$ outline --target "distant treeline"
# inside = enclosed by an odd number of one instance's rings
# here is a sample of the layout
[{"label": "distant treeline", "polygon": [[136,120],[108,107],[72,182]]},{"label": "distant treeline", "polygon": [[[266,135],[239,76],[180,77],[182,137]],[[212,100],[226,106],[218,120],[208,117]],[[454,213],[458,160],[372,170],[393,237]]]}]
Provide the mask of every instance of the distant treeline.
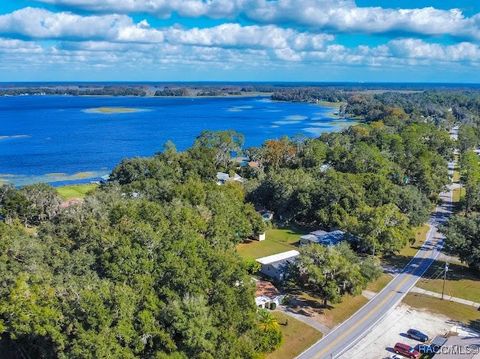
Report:
[{"label": "distant treeline", "polygon": [[147,90],[143,88],[133,87],[117,87],[109,86],[107,87],[30,87],[26,88],[22,87],[0,88],[0,96],[10,96],[33,95],[59,95],[82,96],[147,96]]},{"label": "distant treeline", "polygon": [[240,96],[255,93],[271,93],[275,91],[275,88],[260,86],[262,87],[166,87],[155,91],[155,96],[180,97],[190,96],[205,97],[236,96]]},{"label": "distant treeline", "polygon": [[269,86],[244,86],[240,87],[232,86],[225,87],[213,86],[165,86],[163,87],[140,85],[104,86],[56,86],[41,86],[37,87],[31,86],[6,87],[0,88],[0,96],[42,95],[58,95],[81,96],[158,96],[175,97],[196,96],[200,97],[205,96],[238,96],[255,93],[273,93],[277,88]]},{"label": "distant treeline", "polygon": [[480,91],[474,90],[445,90],[409,91],[356,91],[349,89],[319,88],[293,88],[279,90],[272,95],[272,100],[317,103],[322,101],[342,103],[340,114],[358,117],[368,121],[375,121],[383,119],[394,110],[399,109],[414,117],[426,117],[438,123],[446,121],[450,123],[455,121],[466,122],[476,122],[480,117]]}]

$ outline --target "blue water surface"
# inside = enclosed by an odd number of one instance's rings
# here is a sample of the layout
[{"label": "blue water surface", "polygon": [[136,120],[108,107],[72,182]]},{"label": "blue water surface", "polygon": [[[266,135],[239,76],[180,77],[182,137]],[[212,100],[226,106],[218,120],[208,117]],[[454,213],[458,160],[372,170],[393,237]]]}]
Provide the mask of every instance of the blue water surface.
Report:
[{"label": "blue water surface", "polygon": [[[20,185],[36,182],[65,183],[84,182],[108,173],[124,157],[148,156],[161,151],[166,140],[172,140],[179,150],[187,149],[202,130],[223,130],[232,129],[245,134],[246,147],[260,145],[267,139],[298,135],[315,137],[324,132],[336,131],[349,125],[349,121],[332,118],[333,108],[310,104],[274,102],[262,97],[234,98],[161,98],[115,97],[22,96],[16,97],[0,97],[0,180]],[[142,111],[130,113],[104,114],[88,110],[101,107],[119,107],[134,108]]]}]

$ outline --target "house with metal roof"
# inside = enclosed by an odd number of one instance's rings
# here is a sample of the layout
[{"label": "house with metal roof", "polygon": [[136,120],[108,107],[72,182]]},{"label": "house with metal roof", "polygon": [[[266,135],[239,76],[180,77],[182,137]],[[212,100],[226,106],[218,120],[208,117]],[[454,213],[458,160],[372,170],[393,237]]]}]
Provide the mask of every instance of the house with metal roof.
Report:
[{"label": "house with metal roof", "polygon": [[342,231],[338,230],[330,232],[325,231],[321,230],[317,230],[301,237],[300,240],[300,245],[304,246],[310,244],[319,244],[331,247],[336,245],[348,239],[346,233]]},{"label": "house with metal roof", "polygon": [[288,267],[296,261],[296,257],[301,253],[295,250],[289,251],[273,255],[266,257],[260,258],[256,260],[261,266],[260,272],[265,275],[277,281],[284,281]]},{"label": "house with metal roof", "polygon": [[221,172],[217,172],[216,178],[218,186],[219,185],[223,185],[228,182],[231,181],[239,182],[240,183],[244,183],[245,181],[246,180],[239,175],[235,173],[234,176],[231,177],[229,174]]}]

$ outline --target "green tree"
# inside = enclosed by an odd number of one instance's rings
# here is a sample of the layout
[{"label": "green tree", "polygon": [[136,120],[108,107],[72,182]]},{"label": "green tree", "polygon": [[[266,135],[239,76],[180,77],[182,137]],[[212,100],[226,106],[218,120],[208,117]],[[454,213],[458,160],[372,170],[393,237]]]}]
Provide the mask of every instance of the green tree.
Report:
[{"label": "green tree", "polygon": [[363,252],[367,252],[375,255],[379,252],[386,254],[391,254],[397,252],[409,242],[413,241],[413,235],[412,231],[408,225],[408,218],[399,211],[398,207],[392,204],[388,204],[380,207],[371,207],[365,206],[359,209],[357,216],[358,222],[352,225],[350,232],[357,238],[359,249]]},{"label": "green tree", "polygon": [[231,130],[229,131],[205,131],[200,134],[195,141],[194,146],[196,148],[206,148],[214,151],[215,164],[220,167],[226,169],[230,162],[232,153],[240,154],[244,143],[244,136],[236,131]]},{"label": "green tree", "polygon": [[442,231],[445,235],[446,239],[445,244],[447,251],[454,255],[458,255],[461,260],[469,265],[474,270],[480,271],[480,215],[476,214],[470,217],[465,217],[457,215],[450,219],[446,226],[442,227]]},{"label": "green tree", "polygon": [[259,347],[260,351],[265,352],[271,352],[278,348],[281,344],[282,340],[282,335],[279,324],[277,320],[272,313],[265,309],[261,309],[257,312],[260,342]]},{"label": "green tree", "polygon": [[340,250],[333,248],[329,248],[321,245],[314,244],[302,247],[300,256],[291,270],[291,274],[294,281],[302,288],[311,292],[324,300],[324,307],[329,303],[339,303],[343,294],[359,294],[366,282],[361,272],[361,268],[357,259],[353,263],[351,259],[354,254],[345,255],[346,249]]},{"label": "green tree", "polygon": [[480,136],[477,128],[472,125],[464,124],[459,127],[457,145],[459,149],[462,153],[471,150],[475,149],[480,143]]},{"label": "green tree", "polygon": [[464,186],[466,192],[465,195],[465,210],[467,214],[471,212],[473,208],[480,204],[480,163],[478,157],[476,153],[472,151],[468,151],[462,154],[460,162],[461,174],[461,181]]},{"label": "green tree", "polygon": [[29,204],[29,211],[31,214],[30,218],[28,219],[31,224],[37,225],[43,221],[50,220],[58,213],[62,201],[54,188],[45,184],[37,184],[23,187],[20,191],[24,194]]},{"label": "green tree", "polygon": [[420,192],[416,187],[410,185],[408,186],[398,188],[398,196],[397,205],[401,212],[407,216],[411,225],[415,227],[419,226],[426,222],[430,215],[433,204],[431,202],[424,193]]},{"label": "green tree", "polygon": [[61,200],[54,188],[45,184],[36,184],[34,185],[26,186],[18,190],[11,186],[4,186],[0,187],[0,213],[10,221],[16,218],[20,220],[26,225],[37,225],[44,221],[51,220],[58,212],[60,208]]}]

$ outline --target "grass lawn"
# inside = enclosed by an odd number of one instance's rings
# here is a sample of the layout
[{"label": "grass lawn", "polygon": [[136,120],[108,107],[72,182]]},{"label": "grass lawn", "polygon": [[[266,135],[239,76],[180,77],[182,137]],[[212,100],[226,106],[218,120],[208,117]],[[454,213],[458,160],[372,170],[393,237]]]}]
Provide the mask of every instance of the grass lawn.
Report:
[{"label": "grass lawn", "polygon": [[463,188],[456,188],[453,190],[452,199],[453,203],[459,203],[464,196],[465,194],[465,189]]},{"label": "grass lawn", "polygon": [[273,314],[277,319],[280,324],[285,323],[286,319],[288,319],[288,325],[280,325],[283,336],[283,342],[280,348],[266,357],[269,359],[290,359],[295,357],[307,349],[322,337],[322,333],[302,322],[288,316],[283,313],[275,311]]},{"label": "grass lawn", "polygon": [[337,304],[329,304],[328,308],[324,308],[322,300],[307,293],[303,292],[296,296],[298,302],[302,302],[302,305],[307,307],[314,308],[317,313],[322,313],[318,319],[323,324],[331,328],[343,322],[351,316],[369,301],[368,299],[361,295],[355,296],[346,295],[342,298],[342,302]]},{"label": "grass lawn", "polygon": [[461,175],[460,177],[460,172],[457,170],[456,169],[453,173],[453,177],[452,180],[454,183],[458,183],[460,181]]},{"label": "grass lawn", "polygon": [[[445,294],[460,298],[478,302],[480,303],[480,275],[471,270],[466,266],[462,264],[450,263],[445,289]],[[444,262],[436,261],[430,268],[422,279],[417,283],[417,287],[434,292],[442,293]]]},{"label": "grass lawn", "polygon": [[432,313],[441,314],[453,320],[458,321],[476,328],[480,330],[480,311],[479,311],[472,307],[453,302],[442,300],[437,298],[414,293],[410,293],[404,298],[403,302],[412,307],[426,310]]},{"label": "grass lawn", "polygon": [[95,184],[82,184],[80,185],[75,185],[58,187],[57,189],[57,193],[65,200],[67,200],[75,198],[83,198],[89,193],[96,189],[99,186]]},{"label": "grass lawn", "polygon": [[295,245],[299,240],[300,236],[308,232],[291,228],[286,229],[270,229],[266,231],[266,240],[261,242],[255,241],[248,241],[237,246],[237,251],[243,258],[250,259],[255,259],[299,248]]},{"label": "grass lawn", "polygon": [[325,312],[326,319],[332,328],[337,325],[343,322],[349,318],[362,307],[368,302],[368,299],[361,295],[355,296],[351,296],[347,295],[342,298],[342,303],[332,305],[332,308]]},{"label": "grass lawn", "polygon": [[394,266],[400,269],[404,268],[408,263],[416,254],[426,240],[427,235],[430,229],[429,225],[425,225],[420,227],[415,230],[415,243],[407,246],[400,251],[397,255],[391,257],[387,257],[383,258],[383,262],[388,265]]},{"label": "grass lawn", "polygon": [[383,274],[382,276],[375,281],[369,284],[366,289],[370,291],[378,293],[379,292],[389,283],[391,282],[393,278],[391,275],[387,274]]},{"label": "grass lawn", "polygon": [[319,101],[318,104],[322,106],[328,107],[332,107],[339,108],[346,103],[344,102],[335,102],[323,101]]}]

